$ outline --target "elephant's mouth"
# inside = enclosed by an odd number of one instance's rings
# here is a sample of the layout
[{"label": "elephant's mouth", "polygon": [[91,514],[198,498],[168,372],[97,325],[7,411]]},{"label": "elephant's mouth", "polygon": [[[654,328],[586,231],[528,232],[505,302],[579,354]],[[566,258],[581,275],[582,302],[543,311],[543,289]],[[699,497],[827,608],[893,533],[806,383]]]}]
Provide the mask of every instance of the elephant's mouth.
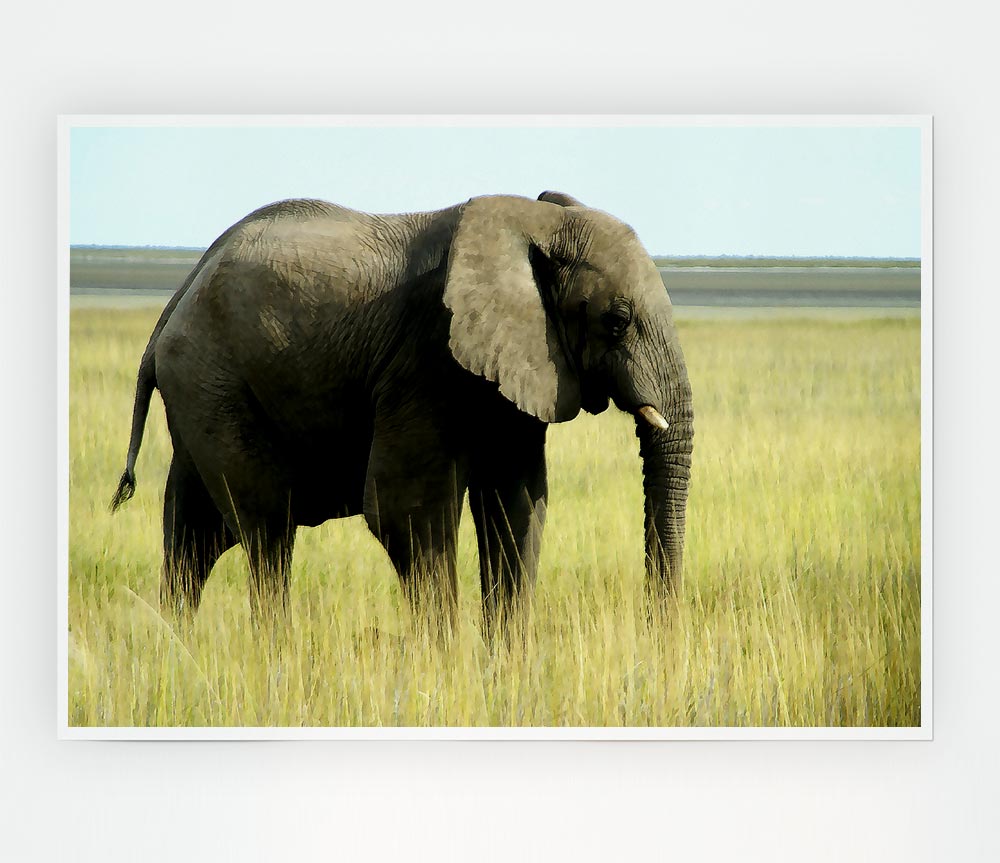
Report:
[{"label": "elephant's mouth", "polygon": [[584,379],[581,388],[581,405],[584,410],[592,414],[599,414],[608,408],[609,404],[609,397],[603,390]]},{"label": "elephant's mouth", "polygon": [[594,390],[589,390],[585,387],[583,391],[580,395],[580,404],[587,413],[592,414],[598,414],[608,409],[608,398],[604,393]]}]

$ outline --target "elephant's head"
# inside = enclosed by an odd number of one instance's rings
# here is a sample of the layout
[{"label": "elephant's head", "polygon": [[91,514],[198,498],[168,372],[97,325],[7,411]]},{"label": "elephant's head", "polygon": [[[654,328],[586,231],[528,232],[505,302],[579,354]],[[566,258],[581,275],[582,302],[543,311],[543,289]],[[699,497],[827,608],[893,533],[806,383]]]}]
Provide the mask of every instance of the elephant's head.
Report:
[{"label": "elephant's head", "polygon": [[612,399],[617,407],[635,416],[643,463],[647,564],[651,584],[671,590],[677,587],[681,570],[693,431],[692,397],[686,367],[673,322],[671,303],[656,267],[631,227],[605,213],[587,207],[566,195],[546,191],[537,201],[514,197],[473,198],[463,206],[451,248],[444,301],[453,314],[450,329],[450,349],[463,368],[494,381],[502,393],[522,410],[548,423],[573,419],[581,409],[598,414]]}]

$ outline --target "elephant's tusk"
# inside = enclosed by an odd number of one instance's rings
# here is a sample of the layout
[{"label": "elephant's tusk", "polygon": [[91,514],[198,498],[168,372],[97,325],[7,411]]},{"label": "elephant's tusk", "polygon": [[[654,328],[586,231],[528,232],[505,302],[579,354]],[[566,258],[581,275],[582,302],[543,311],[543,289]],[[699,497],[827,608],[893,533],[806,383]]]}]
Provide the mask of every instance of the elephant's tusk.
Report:
[{"label": "elephant's tusk", "polygon": [[669,424],[656,409],[649,405],[644,405],[638,409],[638,414],[651,425],[662,430],[668,430]]}]

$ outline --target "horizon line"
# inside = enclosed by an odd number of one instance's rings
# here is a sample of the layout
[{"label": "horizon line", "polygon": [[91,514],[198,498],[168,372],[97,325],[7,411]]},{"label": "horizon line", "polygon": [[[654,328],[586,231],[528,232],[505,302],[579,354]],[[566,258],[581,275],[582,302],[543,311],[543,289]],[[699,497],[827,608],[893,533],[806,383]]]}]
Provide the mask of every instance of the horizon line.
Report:
[{"label": "horizon line", "polygon": [[[744,259],[767,258],[796,259],[859,260],[893,260],[913,262],[922,261],[921,256],[915,256],[888,254],[884,255],[830,254],[796,254],[767,252],[749,253],[703,253],[650,253],[651,258],[695,259],[700,258],[725,258]],[[70,243],[70,249],[137,250],[151,250],[205,252],[208,246],[160,244],[74,243]]]}]

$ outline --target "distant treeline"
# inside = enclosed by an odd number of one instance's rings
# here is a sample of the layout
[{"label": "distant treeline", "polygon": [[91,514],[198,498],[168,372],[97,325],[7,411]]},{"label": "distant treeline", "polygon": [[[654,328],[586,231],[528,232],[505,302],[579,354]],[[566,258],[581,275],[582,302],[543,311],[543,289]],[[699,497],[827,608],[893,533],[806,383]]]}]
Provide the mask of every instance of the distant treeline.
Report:
[{"label": "distant treeline", "polygon": [[[921,262],[919,258],[837,257],[753,256],[722,255],[710,256],[682,256],[654,255],[653,259],[658,267],[680,268],[685,267],[781,267],[920,268]],[[140,260],[152,264],[162,263],[177,264],[190,262],[192,268],[206,249],[193,247],[77,245],[71,248],[71,258],[74,263],[85,263],[96,264],[100,262],[136,263]]]},{"label": "distant treeline", "polygon": [[74,254],[98,253],[104,255],[134,254],[139,253],[154,257],[172,253],[194,254],[199,257],[208,247],[143,245],[139,246],[88,244],[73,244],[70,248]]},{"label": "distant treeline", "polygon": [[[673,303],[680,306],[817,307],[920,308],[920,261],[861,258],[819,258],[658,256],[656,260]],[[202,255],[202,250],[141,247],[72,247],[70,258],[70,289],[75,294],[99,294],[140,295],[151,292],[163,297],[179,289]]]},{"label": "distant treeline", "polygon": [[920,268],[921,263],[919,258],[830,257],[731,256],[722,255],[718,256],[653,256],[654,261],[658,267],[680,268],[687,267],[759,267],[763,268],[786,267],[834,267],[857,268]]},{"label": "distant treeline", "polygon": [[146,247],[119,247],[75,246],[71,248],[70,265],[70,290],[85,292],[115,290],[173,292],[180,286],[203,254],[203,249],[174,249]]}]

